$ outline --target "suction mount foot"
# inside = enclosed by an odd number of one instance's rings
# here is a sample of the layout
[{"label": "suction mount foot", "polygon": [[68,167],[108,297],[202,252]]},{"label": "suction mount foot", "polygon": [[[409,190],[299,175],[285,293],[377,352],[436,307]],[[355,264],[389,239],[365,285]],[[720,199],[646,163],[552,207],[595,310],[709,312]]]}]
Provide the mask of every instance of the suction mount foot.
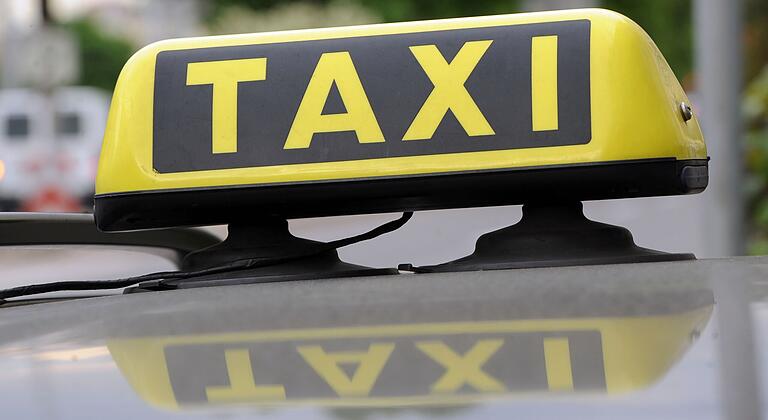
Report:
[{"label": "suction mount foot", "polygon": [[246,269],[173,281],[166,281],[164,285],[181,287],[186,284],[195,283],[194,287],[199,287],[201,282],[211,281],[219,284],[261,282],[389,274],[398,274],[396,269],[378,269],[350,264],[341,261],[336,250],[328,247],[326,243],[295,237],[289,232],[287,219],[275,217],[262,217],[250,224],[229,224],[227,238],[220,243],[188,254],[182,262],[182,270],[189,271],[202,270],[248,259],[265,260],[274,260],[278,263]]},{"label": "suction mount foot", "polygon": [[523,217],[517,224],[483,235],[478,239],[474,253],[466,257],[440,265],[417,267],[407,265],[399,266],[403,270],[418,272],[442,272],[587,265],[668,261],[693,260],[695,255],[687,253],[679,254],[667,253],[640,247],[635,244],[631,232],[625,228],[593,221],[584,216],[582,202],[567,203],[527,204],[523,206]]}]

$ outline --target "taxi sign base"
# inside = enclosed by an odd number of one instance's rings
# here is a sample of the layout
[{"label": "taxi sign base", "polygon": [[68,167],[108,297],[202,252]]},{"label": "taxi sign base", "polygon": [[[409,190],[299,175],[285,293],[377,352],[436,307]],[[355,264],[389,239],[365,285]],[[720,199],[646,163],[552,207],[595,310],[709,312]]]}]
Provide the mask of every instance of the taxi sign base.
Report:
[{"label": "taxi sign base", "polygon": [[289,232],[287,220],[277,217],[261,216],[249,223],[232,223],[228,225],[228,234],[225,240],[215,245],[190,253],[183,259],[181,269],[191,271],[209,268],[245,259],[267,259],[282,258],[294,255],[306,255],[320,251],[323,243],[296,237]]},{"label": "taxi sign base", "polygon": [[696,257],[689,253],[668,253],[636,246],[631,233],[627,228],[592,221],[585,217],[581,201],[564,204],[528,204],[523,206],[523,217],[517,224],[483,235],[478,239],[474,253],[458,260],[434,266],[415,267],[401,264],[400,270],[429,273],[434,272],[467,271],[543,267],[692,260]]},{"label": "taxi sign base", "polygon": [[393,274],[398,274],[396,269],[377,269],[345,263],[339,259],[335,249],[329,249],[326,243],[295,237],[288,231],[288,224],[285,219],[274,217],[262,217],[248,224],[230,224],[228,237],[220,243],[188,254],[183,258],[181,269],[185,271],[193,271],[202,270],[244,260],[250,260],[267,263],[257,265],[252,268],[198,276],[176,280],[164,280],[160,282],[146,282],[129,291],[158,290],[238,284],[294,280]]},{"label": "taxi sign base", "polygon": [[[224,224],[248,224],[268,214],[281,216],[289,219],[409,211],[511,205],[545,201],[555,197],[562,201],[596,200],[699,193],[706,188],[708,181],[707,159],[681,161],[663,158],[626,161],[445,174],[430,174],[408,177],[383,177],[374,179],[192,189],[146,193],[132,193],[96,196],[95,217],[100,229],[106,231],[136,230],[163,227]],[[222,203],[227,203],[226,212],[221,209]]]}]

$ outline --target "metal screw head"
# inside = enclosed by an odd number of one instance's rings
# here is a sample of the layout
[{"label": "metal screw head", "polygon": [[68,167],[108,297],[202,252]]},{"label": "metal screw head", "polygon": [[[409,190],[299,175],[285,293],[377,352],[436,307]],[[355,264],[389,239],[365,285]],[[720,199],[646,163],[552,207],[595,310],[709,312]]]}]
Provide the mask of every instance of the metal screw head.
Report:
[{"label": "metal screw head", "polygon": [[686,103],[681,101],[680,106],[680,111],[684,122],[691,120],[693,116],[693,112],[691,107]]}]

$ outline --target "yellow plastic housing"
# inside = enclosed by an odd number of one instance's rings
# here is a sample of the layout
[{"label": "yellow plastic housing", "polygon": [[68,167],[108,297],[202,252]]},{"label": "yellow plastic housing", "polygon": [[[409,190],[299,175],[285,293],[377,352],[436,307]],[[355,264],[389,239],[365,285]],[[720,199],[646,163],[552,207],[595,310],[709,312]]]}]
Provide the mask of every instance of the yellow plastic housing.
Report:
[{"label": "yellow plastic housing", "polygon": [[[129,209],[121,207],[121,197],[153,197],[153,203],[162,203],[162,192],[189,192],[307,185],[307,189],[292,189],[281,198],[301,197],[320,183],[337,182],[339,193],[325,198],[366,202],[356,195],[345,195],[344,183],[394,178],[403,181],[434,175],[498,173],[508,171],[659,161],[697,162],[706,166],[707,153],[695,112],[687,121],[680,107],[690,102],[666,62],[648,35],[630,19],[611,11],[596,9],[575,10],[239,35],[168,40],[152,44],[135,53],[122,70],[113,97],[96,180],[96,213],[101,229],[131,228],[129,222],[114,222],[128,213],[142,220],[133,227],[154,227],[174,223],[170,216],[156,222],[133,201]],[[418,61],[437,88],[440,69],[457,63],[454,76],[460,77],[462,60],[471,72],[474,58],[499,52],[468,35],[460,52],[436,51],[422,45],[431,35],[469,29],[478,30],[573,21],[588,22],[589,115],[589,136],[572,144],[454,152],[441,152],[441,126],[430,136],[429,118],[445,122],[454,115],[470,141],[483,142],[493,138],[494,122],[489,125],[471,107],[463,95],[461,83],[446,81],[443,100],[456,104],[448,111],[425,104],[422,125],[413,123],[405,135],[383,136],[368,124],[369,110],[355,83],[340,84],[343,70],[363,72],[366,63],[344,61],[344,42],[358,38],[419,36],[411,48],[414,64]],[[163,118],[163,127],[183,128],[192,118],[175,120],[174,112],[153,113],[159,87],[156,83],[158,55],[200,49],[201,60],[188,66],[186,86],[192,88],[215,83],[220,74],[252,82],[253,86],[270,81],[273,74],[257,56],[214,69],[204,61],[215,60],[217,47],[282,46],[309,41],[325,41],[329,69],[340,72],[335,80],[350,119],[308,121],[313,109],[323,108],[316,98],[304,98],[295,121],[291,139],[248,139],[225,137],[238,127],[237,112],[212,111],[205,117],[221,136],[205,154],[242,154],[244,141],[279,141],[287,154],[304,147],[328,147],[336,140],[307,137],[305,126],[326,127],[328,132],[344,130],[345,124],[351,124],[358,141],[346,141],[337,146],[353,150],[373,144],[418,143],[430,146],[430,153],[386,157],[377,156],[327,161],[298,162],[177,171],[158,170],[154,155],[157,118]],[[519,58],[531,61],[531,86],[530,97],[533,131],[558,132],[558,109],[561,122],[570,111],[557,104],[558,74],[548,62],[567,53],[562,35],[559,53],[555,36],[537,36],[530,45],[532,55]],[[332,207],[305,214],[282,206],[278,212],[299,217],[342,213],[448,207],[511,203],[527,199],[485,200],[419,200],[430,192],[408,191],[407,200],[379,200],[376,205],[344,211]],[[590,199],[696,192],[702,188],[628,188],[624,192],[614,185],[606,187],[604,193],[589,191],[569,198]],[[200,157],[189,151],[169,152],[173,165]],[[313,88],[324,90],[321,58],[313,76]],[[184,225],[228,220],[201,218],[184,219]],[[221,98],[237,98],[237,90],[216,89]],[[278,199],[254,199],[266,212]],[[176,211],[195,200],[174,201]],[[372,99],[369,104],[377,117],[382,111]],[[394,74],[391,82],[396,89],[399,75]],[[549,180],[530,188],[558,182]],[[378,123],[387,134],[386,121]],[[616,176],[606,170],[605,179]],[[647,176],[638,172],[639,183]],[[678,172],[667,178],[678,180]]]}]

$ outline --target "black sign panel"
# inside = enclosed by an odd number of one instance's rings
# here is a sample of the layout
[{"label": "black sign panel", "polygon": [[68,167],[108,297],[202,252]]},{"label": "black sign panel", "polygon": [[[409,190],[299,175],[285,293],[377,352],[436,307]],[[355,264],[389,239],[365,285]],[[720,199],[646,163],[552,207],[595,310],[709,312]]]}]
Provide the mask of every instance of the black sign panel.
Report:
[{"label": "black sign panel", "polygon": [[[326,162],[568,145],[589,143],[591,136],[590,88],[590,21],[571,21],[362,37],[169,51],[160,52],[157,57],[154,94],[153,167],[159,173]],[[315,132],[307,148],[286,148],[286,140],[312,76],[322,55],[336,52],[348,52],[383,137],[378,142],[360,142],[355,131]],[[462,85],[494,131],[492,135],[469,135],[451,108],[447,110],[430,139],[404,141],[403,137],[436,86],[409,47],[433,44],[449,64],[467,42],[492,41]],[[223,153],[212,152],[214,84],[187,84],[188,64],[193,63],[247,59],[266,58],[266,76],[261,80],[239,82],[236,89],[236,151]],[[532,38],[557,35],[557,129],[534,131],[532,121]],[[322,114],[342,114],[348,111],[335,83],[326,96]]]}]

